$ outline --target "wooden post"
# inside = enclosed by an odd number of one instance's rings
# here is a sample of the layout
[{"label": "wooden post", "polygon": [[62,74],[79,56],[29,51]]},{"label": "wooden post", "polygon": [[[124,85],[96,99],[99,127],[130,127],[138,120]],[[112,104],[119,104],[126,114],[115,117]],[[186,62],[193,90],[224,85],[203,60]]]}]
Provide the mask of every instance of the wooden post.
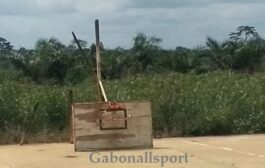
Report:
[{"label": "wooden post", "polygon": [[99,20],[95,20],[95,25],[96,41],[96,68],[98,81],[101,81],[101,74],[100,59],[100,43],[99,28]]},{"label": "wooden post", "polygon": [[98,102],[102,102],[101,88],[100,87],[99,82],[101,79],[100,63],[100,45],[99,47],[100,43],[99,30],[99,20],[97,20],[99,19],[95,20],[95,27],[96,43],[96,68],[97,84],[97,89],[98,95],[97,93]]},{"label": "wooden post", "polygon": [[102,97],[105,102],[109,101],[107,99],[107,98],[101,79],[101,74],[100,57],[100,43],[99,26],[99,20],[97,20],[99,19],[95,20],[95,25],[96,41],[96,71],[98,83],[98,93],[99,91],[98,97],[98,101],[101,102],[102,102]]},{"label": "wooden post", "polygon": [[74,140],[73,133],[73,113],[72,109],[73,99],[73,91],[71,90],[69,90],[69,108],[68,106],[69,110],[68,108],[69,122],[69,139],[70,143],[73,143],[73,138]]}]

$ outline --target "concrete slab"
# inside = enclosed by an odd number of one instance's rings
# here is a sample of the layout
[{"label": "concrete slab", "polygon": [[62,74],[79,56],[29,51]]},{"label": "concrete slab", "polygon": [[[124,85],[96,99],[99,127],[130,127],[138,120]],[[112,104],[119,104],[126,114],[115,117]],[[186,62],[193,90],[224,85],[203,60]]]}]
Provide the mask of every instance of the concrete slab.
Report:
[{"label": "concrete slab", "polygon": [[[163,156],[188,154],[188,163],[173,163],[175,164],[166,163],[163,167],[168,168],[264,168],[265,162],[265,135],[247,135],[242,136],[216,137],[181,138],[174,138],[158,139],[154,140],[154,149],[136,150],[116,150],[100,152],[101,155],[106,155],[110,152],[118,156],[129,155],[142,155],[146,152],[151,152],[155,155]],[[128,163],[92,163],[89,159],[90,152],[75,152],[72,144],[61,143],[59,144],[41,144],[20,146],[16,145],[4,146],[0,146],[0,168],[58,168],[56,167],[71,168],[75,167],[82,168],[92,167],[95,168],[100,168],[104,167],[108,168],[132,168],[136,167],[145,168],[159,168],[162,166],[157,163],[136,164]]]}]

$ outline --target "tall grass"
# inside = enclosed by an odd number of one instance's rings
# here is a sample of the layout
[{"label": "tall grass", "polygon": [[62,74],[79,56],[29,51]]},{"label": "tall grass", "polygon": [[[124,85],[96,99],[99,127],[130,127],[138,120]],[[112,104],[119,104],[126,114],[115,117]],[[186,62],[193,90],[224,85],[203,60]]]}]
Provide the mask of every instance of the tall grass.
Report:
[{"label": "tall grass", "polygon": [[206,135],[252,133],[265,132],[265,77],[261,74],[250,75],[242,74],[227,73],[215,73],[199,75],[193,74],[171,74],[155,75],[135,76],[121,81],[109,82],[107,86],[107,91],[110,95],[111,99],[122,101],[139,100],[150,100],[152,103],[154,132],[158,131],[172,135]]},{"label": "tall grass", "polygon": [[[250,75],[225,72],[212,73],[199,75],[195,74],[160,74],[138,75],[121,80],[111,81],[104,81],[108,98],[115,101],[136,101],[147,100],[152,102],[152,106],[153,128],[155,133],[160,133],[172,136],[208,135],[229,134],[254,133],[265,132],[265,76],[262,74],[254,74]],[[23,84],[12,81],[2,81],[0,84],[0,135],[2,143],[13,142],[17,142],[26,124],[31,118],[32,109],[36,102],[40,104],[31,129],[31,135],[37,137],[36,135],[47,135],[47,139],[51,138],[48,135],[60,133],[65,137],[68,124],[68,90],[73,90],[75,102],[96,101],[95,87],[91,82],[87,81],[73,87],[67,86],[42,86],[30,84]]]}]

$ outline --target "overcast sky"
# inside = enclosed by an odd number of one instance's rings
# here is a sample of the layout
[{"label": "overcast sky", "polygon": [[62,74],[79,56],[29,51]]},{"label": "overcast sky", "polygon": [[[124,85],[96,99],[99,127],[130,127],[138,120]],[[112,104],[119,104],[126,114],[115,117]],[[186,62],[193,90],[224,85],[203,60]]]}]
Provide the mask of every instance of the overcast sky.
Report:
[{"label": "overcast sky", "polygon": [[0,37],[3,37],[10,41],[16,48],[21,47],[33,48],[37,39],[41,37],[47,38],[51,37],[55,37],[65,44],[67,44],[72,40],[71,31],[74,31],[78,37],[91,43],[94,41],[94,21],[97,17],[100,21],[101,40],[106,48],[114,48],[119,46],[128,48],[132,46],[132,39],[138,32],[142,32],[148,35],[154,35],[163,39],[161,45],[165,48],[174,48],[178,46],[195,47],[204,43],[206,37],[211,36],[219,40],[227,38],[229,33],[241,25],[248,25],[256,27],[257,30],[264,38],[265,34],[265,0],[0,0]]}]

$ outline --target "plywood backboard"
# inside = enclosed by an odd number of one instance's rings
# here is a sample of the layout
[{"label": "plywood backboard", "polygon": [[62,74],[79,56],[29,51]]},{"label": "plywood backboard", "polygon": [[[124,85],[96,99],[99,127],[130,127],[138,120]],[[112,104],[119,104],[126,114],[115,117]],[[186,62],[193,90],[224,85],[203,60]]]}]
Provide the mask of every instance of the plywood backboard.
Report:
[{"label": "plywood backboard", "polygon": [[118,103],[126,110],[118,110],[113,112],[109,112],[102,110],[103,103],[73,103],[73,126],[75,150],[79,151],[100,150],[111,149],[140,148],[150,148],[153,146],[152,139],[152,127],[151,108],[151,104],[148,102],[130,102],[126,103]]}]

